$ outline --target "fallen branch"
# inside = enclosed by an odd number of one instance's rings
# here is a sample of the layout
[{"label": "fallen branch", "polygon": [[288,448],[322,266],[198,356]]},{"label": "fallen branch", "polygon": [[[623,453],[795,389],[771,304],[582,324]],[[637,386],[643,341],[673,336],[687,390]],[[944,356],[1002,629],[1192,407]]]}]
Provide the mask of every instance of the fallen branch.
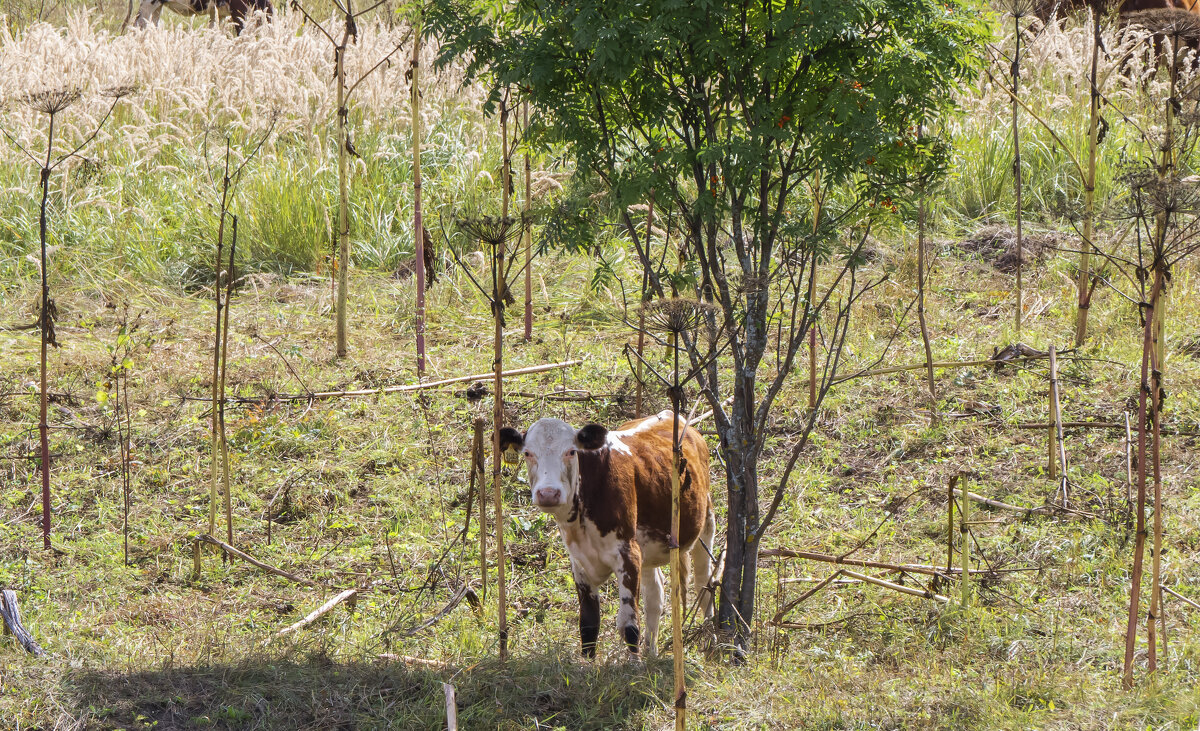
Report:
[{"label": "fallen branch", "polygon": [[[293,394],[276,394],[261,398],[231,397],[226,400],[241,403],[264,403],[274,401],[304,401],[336,398],[368,396],[395,393],[404,393],[436,388],[464,382],[490,379],[494,378],[495,373],[486,373],[451,378],[415,384],[356,390],[346,390]],[[503,372],[502,377],[519,376],[572,367],[583,364],[582,359],[568,361],[516,369]],[[211,400],[203,397],[185,397],[185,400]]]},{"label": "fallen branch", "polygon": [[384,631],[384,634],[398,633],[400,637],[409,637],[431,626],[452,612],[464,598],[468,598],[471,605],[480,606],[479,599],[469,587],[464,585],[457,591],[443,608],[426,620],[412,627],[401,630],[395,625]]},{"label": "fallen branch", "polygon": [[882,587],[891,589],[898,592],[914,596],[933,599],[939,602],[948,603],[949,599],[943,595],[937,594],[926,589],[919,589],[905,586],[867,575],[856,572],[846,569],[841,572],[848,577],[853,578]]},{"label": "fallen branch", "polygon": [[1200,609],[1200,604],[1180,594],[1164,585],[1159,585],[1162,590],[1175,597],[1194,608]]},{"label": "fallen branch", "polygon": [[[1017,512],[1027,516],[1032,515],[1062,515],[1089,519],[1093,519],[1097,517],[1094,513],[1066,507],[1047,505],[1035,508],[1029,508],[1010,504],[988,498],[973,492],[965,492],[966,496],[973,501],[998,509]],[[959,495],[965,494],[963,489],[957,487],[954,492]]]},{"label": "fallen branch", "polygon": [[200,569],[200,543],[206,543],[219,547],[229,555],[239,558],[261,569],[286,579],[312,587],[321,585],[311,580],[269,565],[262,562],[234,547],[207,534],[202,534],[194,537],[194,573],[198,577]]},{"label": "fallen branch", "polygon": [[339,604],[349,599],[356,597],[358,593],[358,589],[348,589],[343,591],[329,600],[319,608],[308,615],[300,621],[281,630],[273,636],[277,638],[295,631],[304,627],[310,624],[326,614]]},{"label": "fallen branch", "polygon": [[447,669],[452,666],[448,663],[443,661],[431,660],[412,656],[387,653],[377,655],[379,659],[402,662],[407,665],[414,665],[427,668],[441,670]]},{"label": "fallen branch", "polygon": [[818,583],[817,585],[783,607],[779,610],[773,618],[771,623],[778,626],[782,623],[783,616],[795,607],[833,582],[844,572],[842,570],[838,570]]},{"label": "fallen branch", "polygon": [[993,358],[978,360],[962,361],[935,362],[930,365],[924,362],[910,365],[894,366],[848,374],[836,377],[832,381],[833,385],[858,378],[931,368],[953,368],[974,367],[987,365],[1000,366],[1047,358],[1049,354],[1036,354],[1007,359],[997,359]]},{"label": "fallen branch", "polygon": [[[899,564],[841,557],[822,553],[807,551],[799,551],[788,549],[765,549],[758,555],[765,557],[799,558],[836,564],[854,566],[862,568],[875,568],[898,572],[904,572],[946,577],[955,573],[961,573],[961,569],[952,569],[948,571],[944,568],[920,564]],[[995,572],[990,570],[980,569],[972,569],[971,574],[990,574]],[[850,576],[850,571],[842,571],[845,575]],[[855,575],[853,578],[862,578]]]},{"label": "fallen branch", "polygon": [[[1124,429],[1126,425],[1122,422],[1075,421],[1075,422],[1062,422],[1062,428],[1089,429]],[[1200,431],[1188,431],[1175,428],[1161,427],[1160,432],[1167,435],[1178,436],[1187,436],[1191,437],[1200,436]],[[1052,424],[1041,422],[1024,422],[1014,425],[1019,429],[1048,429]]]},{"label": "fallen branch", "polygon": [[14,635],[18,642],[26,651],[36,656],[40,656],[44,653],[43,649],[39,646],[22,624],[15,591],[6,589],[0,592],[0,617],[2,617],[5,633],[10,633]]}]

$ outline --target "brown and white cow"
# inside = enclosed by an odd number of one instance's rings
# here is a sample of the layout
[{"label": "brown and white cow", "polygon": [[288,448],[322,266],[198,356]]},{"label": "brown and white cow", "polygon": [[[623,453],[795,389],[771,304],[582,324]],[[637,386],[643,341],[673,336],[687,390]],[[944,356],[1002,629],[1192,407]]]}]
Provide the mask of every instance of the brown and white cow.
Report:
[{"label": "brown and white cow", "polygon": [[[501,449],[519,449],[525,457],[533,503],[554,517],[570,557],[572,572],[580,602],[580,633],[584,657],[594,658],[600,622],[598,587],[616,574],[620,599],[616,627],[633,655],[639,648],[638,607],[639,590],[645,601],[647,654],[656,655],[658,626],[664,610],[664,580],[659,568],[670,563],[672,412],[667,412],[624,424],[615,432],[593,423],[578,431],[561,419],[545,418],[532,425],[524,435],[509,427],[500,432]],[[697,594],[707,586],[712,569],[709,551],[715,531],[715,519],[709,491],[709,452],[699,432],[682,424],[682,449],[679,544],[683,552],[683,587],[691,570]],[[710,595],[701,601],[705,618],[713,615]]]},{"label": "brown and white cow", "polygon": [[274,13],[270,0],[141,0],[135,22],[136,26],[140,28],[152,23],[157,25],[164,7],[184,16],[208,15],[213,23],[228,16],[234,25],[235,33],[240,34],[247,22],[255,12],[262,12],[265,18],[270,19]]}]

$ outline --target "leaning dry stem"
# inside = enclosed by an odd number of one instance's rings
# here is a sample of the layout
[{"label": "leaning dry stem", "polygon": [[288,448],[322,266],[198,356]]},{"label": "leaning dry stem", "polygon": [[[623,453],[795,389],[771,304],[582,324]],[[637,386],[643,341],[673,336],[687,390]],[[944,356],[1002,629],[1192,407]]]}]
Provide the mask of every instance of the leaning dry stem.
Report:
[{"label": "leaning dry stem", "polygon": [[1082,226],[1082,242],[1079,271],[1077,277],[1077,291],[1078,295],[1074,344],[1077,348],[1083,345],[1087,332],[1087,321],[1092,292],[1090,264],[1090,257],[1094,242],[1095,190],[1097,175],[1097,157],[1100,121],[1099,106],[1100,96],[1098,88],[1099,79],[1098,66],[1101,41],[1100,28],[1101,22],[1100,13],[1092,8],[1092,53],[1089,79],[1090,89],[1088,154],[1087,172],[1084,181],[1084,206]]},{"label": "leaning dry stem", "polygon": [[1152,349],[1152,332],[1154,324],[1153,308],[1162,284],[1161,271],[1157,271],[1153,282],[1148,309],[1145,313],[1145,323],[1143,337],[1143,352],[1139,393],[1136,528],[1134,553],[1130,591],[1130,599],[1125,641],[1126,641],[1123,671],[1123,686],[1128,689],[1133,687],[1133,664],[1136,647],[1137,628],[1145,546],[1147,535],[1145,517],[1147,490],[1146,462],[1148,433],[1146,428],[1148,412],[1147,398],[1150,387],[1149,371]]},{"label": "leaning dry stem", "polygon": [[918,226],[918,259],[917,263],[918,293],[917,313],[926,360],[926,377],[929,394],[930,426],[937,425],[939,418],[931,342],[925,314],[926,275],[926,197],[923,189],[918,202],[917,222]]},{"label": "leaning dry stem", "polygon": [[229,335],[230,309],[234,280],[235,255],[238,227],[238,218],[235,214],[232,218],[231,242],[228,267],[226,273],[226,287],[224,321],[222,327],[220,351],[221,355],[219,396],[218,409],[219,441],[222,471],[222,486],[227,527],[227,541],[233,545],[233,530],[230,485],[230,464],[225,420],[227,360]]},{"label": "leaning dry stem", "polygon": [[228,210],[231,185],[230,170],[230,143],[227,138],[225,153],[220,198],[220,208],[214,269],[215,318],[210,415],[211,448],[210,492],[208,535],[216,534],[220,454],[220,418],[221,395],[220,391],[222,354],[222,325],[224,313],[221,284],[224,261],[223,256],[225,225]]}]

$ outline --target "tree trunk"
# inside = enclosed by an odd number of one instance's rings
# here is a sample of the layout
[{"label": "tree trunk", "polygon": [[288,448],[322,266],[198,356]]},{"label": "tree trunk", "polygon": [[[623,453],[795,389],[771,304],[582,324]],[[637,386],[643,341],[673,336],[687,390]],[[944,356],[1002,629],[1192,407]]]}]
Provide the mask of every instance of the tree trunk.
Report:
[{"label": "tree trunk", "polygon": [[759,547],[754,532],[758,528],[757,447],[753,432],[753,406],[747,394],[754,394],[754,375],[743,375],[738,381],[731,407],[729,428],[722,430],[733,443],[722,442],[727,468],[728,510],[724,570],[718,616],[719,627],[732,634],[733,644],[743,653],[749,646],[750,623],[753,617],[756,578]]}]

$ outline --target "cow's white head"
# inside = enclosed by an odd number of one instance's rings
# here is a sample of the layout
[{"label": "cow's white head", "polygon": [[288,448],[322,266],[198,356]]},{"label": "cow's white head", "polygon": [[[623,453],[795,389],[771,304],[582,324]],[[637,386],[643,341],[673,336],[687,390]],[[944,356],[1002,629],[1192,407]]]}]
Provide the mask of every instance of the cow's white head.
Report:
[{"label": "cow's white head", "polygon": [[560,419],[544,418],[532,425],[524,435],[509,426],[500,431],[500,450],[516,449],[522,453],[527,464],[532,501],[543,511],[554,513],[569,509],[574,502],[580,483],[579,450],[591,450],[603,447],[607,439],[607,430],[601,425],[589,424],[579,431]]}]

